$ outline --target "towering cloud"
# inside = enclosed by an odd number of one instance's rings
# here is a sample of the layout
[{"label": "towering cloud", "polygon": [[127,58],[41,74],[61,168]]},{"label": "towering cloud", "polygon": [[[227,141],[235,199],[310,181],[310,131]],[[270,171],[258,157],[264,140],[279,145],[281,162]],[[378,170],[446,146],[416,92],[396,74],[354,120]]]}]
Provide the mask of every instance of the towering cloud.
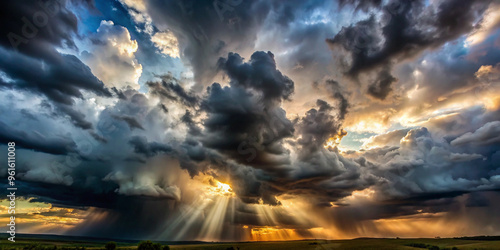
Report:
[{"label": "towering cloud", "polygon": [[137,41],[131,39],[129,32],[126,28],[114,25],[113,21],[102,21],[94,37],[90,38],[91,44],[90,49],[92,53],[85,51],[82,52],[82,57],[84,62],[91,67],[93,73],[108,87],[123,88],[129,86],[135,89],[139,89],[138,81],[142,71],[142,65],[138,63],[135,57],[135,53],[138,48]]}]

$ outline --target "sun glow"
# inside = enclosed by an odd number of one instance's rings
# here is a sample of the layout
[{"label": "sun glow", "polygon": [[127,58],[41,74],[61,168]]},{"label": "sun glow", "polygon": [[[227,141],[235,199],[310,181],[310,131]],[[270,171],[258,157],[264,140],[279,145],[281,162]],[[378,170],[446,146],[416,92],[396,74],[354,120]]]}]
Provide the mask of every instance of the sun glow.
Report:
[{"label": "sun glow", "polygon": [[186,234],[194,232],[197,234],[194,239],[205,241],[221,241],[222,236],[227,235],[226,228],[228,220],[234,222],[236,196],[230,184],[221,182],[210,176],[205,175],[201,175],[194,178],[195,182],[190,189],[193,193],[195,198],[191,204],[183,205],[173,221],[169,221],[166,226],[160,237],[170,237],[172,234],[174,240],[183,240]]},{"label": "sun glow", "polygon": [[328,140],[324,145],[324,148],[332,148],[336,147],[340,149],[339,144],[340,144],[343,137],[347,135],[347,131],[343,130],[345,129],[340,129],[337,133],[337,134],[330,138]]},{"label": "sun glow", "polygon": [[[32,199],[20,199],[16,201],[16,223],[23,224],[24,226],[21,231],[24,232],[35,233],[42,232],[63,233],[72,228],[83,221],[88,212],[89,211],[84,210],[69,208],[56,207],[49,203],[41,202],[33,202]],[[9,204],[7,200],[2,200],[0,203],[0,214],[8,214],[8,210]],[[0,218],[0,223],[7,224],[9,217]]]},{"label": "sun glow", "polygon": [[300,237],[296,232],[294,229],[283,228],[277,227],[272,227],[266,226],[264,227],[255,227],[251,228],[251,234],[252,240],[257,241],[277,241],[281,240],[300,239]]},{"label": "sun glow", "polygon": [[206,186],[207,195],[210,196],[233,196],[235,195],[230,185],[225,183],[220,182],[216,180],[214,184],[207,187]]},{"label": "sun glow", "polygon": [[232,190],[230,186],[227,184],[220,182],[218,182],[217,185],[218,191],[219,189],[221,193],[226,194],[231,193],[232,195]]}]

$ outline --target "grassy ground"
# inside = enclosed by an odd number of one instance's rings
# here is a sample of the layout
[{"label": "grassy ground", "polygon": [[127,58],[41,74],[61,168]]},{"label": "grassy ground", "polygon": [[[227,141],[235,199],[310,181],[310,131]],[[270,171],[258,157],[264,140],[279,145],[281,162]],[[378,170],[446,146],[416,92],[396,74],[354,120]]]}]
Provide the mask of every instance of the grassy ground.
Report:
[{"label": "grassy ground", "polygon": [[[500,249],[500,241],[475,241],[467,240],[445,239],[357,239],[353,240],[318,241],[299,241],[277,242],[262,242],[240,243],[230,243],[211,245],[171,246],[172,249],[181,249],[192,250],[197,249],[202,250],[224,250],[232,247],[235,249],[245,250],[249,249],[268,250],[279,250],[308,249],[319,250],[342,249],[411,249],[415,250],[422,249],[452,249],[455,247],[461,250],[464,249],[470,250],[475,249]],[[426,248],[411,247],[410,245],[418,245],[418,243],[425,244]]]},{"label": "grassy ground", "polygon": [[[230,243],[204,243],[198,244],[190,243],[182,245],[177,245],[169,244],[171,249],[179,250],[183,249],[188,250],[226,250],[231,249],[248,250],[252,249],[265,250],[292,250],[296,249],[300,250],[305,249],[321,250],[340,249],[411,249],[415,250],[424,249],[454,249],[467,250],[480,249],[484,250],[489,249],[500,249],[500,241],[467,240],[459,239],[355,239],[353,240],[337,240],[329,241],[319,240],[297,241],[271,242],[252,242]],[[104,249],[105,241],[95,240],[71,240],[30,238],[26,238],[17,238],[15,243],[8,242],[4,237],[0,244],[0,249],[5,250],[15,249],[20,250],[27,247],[35,245],[39,245],[47,248],[57,246],[58,250],[70,249],[72,250],[83,247],[87,250],[96,249]],[[119,250],[135,249],[137,246],[137,242],[117,242]]]}]

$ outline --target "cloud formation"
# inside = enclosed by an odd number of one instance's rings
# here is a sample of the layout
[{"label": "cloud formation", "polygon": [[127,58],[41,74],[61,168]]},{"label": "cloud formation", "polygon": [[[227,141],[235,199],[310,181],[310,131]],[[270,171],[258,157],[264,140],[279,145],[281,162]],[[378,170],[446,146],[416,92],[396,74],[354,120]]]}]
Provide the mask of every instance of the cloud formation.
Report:
[{"label": "cloud formation", "polygon": [[[51,204],[58,209],[79,208],[84,215],[69,226],[69,234],[186,240],[255,240],[267,231],[270,240],[372,236],[434,236],[444,229],[443,221],[467,230],[464,234],[490,234],[500,232],[497,200],[500,187],[500,102],[498,97],[500,74],[499,32],[495,12],[499,4],[488,1],[340,1],[332,3],[313,1],[118,1],[110,5],[51,0],[40,6],[33,1],[10,3],[1,10],[0,75],[0,111],[7,119],[0,121],[0,142],[16,141],[19,188],[32,203]],[[432,232],[418,229],[396,232],[390,226],[409,222],[438,229]],[[453,230],[448,236],[461,233]],[[287,231],[290,238],[281,238]]]},{"label": "cloud formation", "polygon": [[123,27],[117,26],[111,21],[102,21],[94,37],[90,39],[91,43],[90,49],[92,53],[86,51],[82,52],[82,58],[85,63],[90,66],[94,75],[95,75],[109,87],[114,87],[120,89],[129,86],[135,89],[139,89],[138,80],[142,73],[142,65],[138,63],[135,57],[135,53],[138,48],[137,41],[131,39],[130,35],[127,29]]}]

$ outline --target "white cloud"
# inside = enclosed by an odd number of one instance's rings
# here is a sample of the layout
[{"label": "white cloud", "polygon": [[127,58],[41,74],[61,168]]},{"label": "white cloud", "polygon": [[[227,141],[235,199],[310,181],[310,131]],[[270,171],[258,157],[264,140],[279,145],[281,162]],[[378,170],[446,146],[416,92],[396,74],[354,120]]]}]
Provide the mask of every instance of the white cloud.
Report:
[{"label": "white cloud", "polygon": [[151,35],[153,32],[152,18],[147,14],[147,9],[145,1],[141,0],[119,0],[122,5],[127,8],[128,12],[136,24],[144,24],[144,29],[142,30],[138,27],[136,27],[139,32],[144,32]]},{"label": "white cloud", "polygon": [[133,178],[119,171],[108,174],[103,180],[106,181],[112,181],[116,182],[119,186],[115,191],[120,194],[124,195],[137,196],[142,196],[163,197],[180,200],[181,196],[181,192],[180,188],[175,185],[158,184],[154,179],[147,176],[137,176]]},{"label": "white cloud", "polygon": [[82,54],[82,59],[92,70],[93,74],[103,81],[106,86],[111,87],[123,88],[127,86],[137,89],[140,87],[138,81],[142,73],[142,65],[138,63],[135,57],[135,53],[138,49],[138,45],[137,41],[131,39],[129,31],[124,27],[116,25],[111,21],[105,21],[103,20],[95,35],[92,39],[92,43],[90,46],[90,52],[84,51]]},{"label": "white cloud", "polygon": [[173,58],[179,57],[179,44],[177,39],[173,33],[169,31],[164,31],[166,32],[158,32],[151,37],[151,40],[160,51],[164,54],[169,56]]}]

